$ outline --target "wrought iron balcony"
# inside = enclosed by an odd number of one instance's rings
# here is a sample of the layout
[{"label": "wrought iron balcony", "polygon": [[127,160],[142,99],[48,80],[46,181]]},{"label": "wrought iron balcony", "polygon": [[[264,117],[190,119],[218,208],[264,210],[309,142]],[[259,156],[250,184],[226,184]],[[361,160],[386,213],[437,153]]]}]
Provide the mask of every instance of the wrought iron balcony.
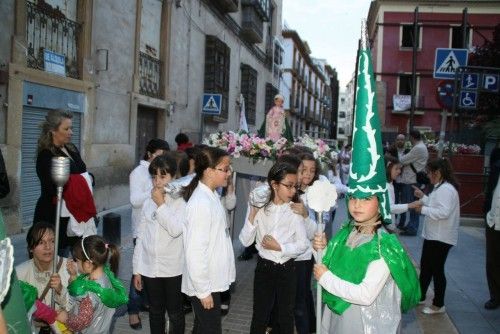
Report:
[{"label": "wrought iron balcony", "polygon": [[261,43],[263,40],[263,22],[261,18],[258,14],[254,6],[244,6],[242,9],[242,17],[243,17],[241,30],[241,34],[248,42],[253,43]]},{"label": "wrought iron balcony", "polygon": [[239,1],[237,0],[215,0],[214,2],[218,8],[225,12],[237,12],[238,10]]},{"label": "wrought iron balcony", "polygon": [[28,67],[37,69],[44,70],[44,50],[46,49],[65,56],[66,75],[73,78],[79,78],[77,53],[78,55],[78,45],[77,43],[80,26],[77,22],[67,19],[63,13],[57,8],[53,8],[45,3],[41,4],[36,4],[26,1],[27,15],[27,40],[28,48],[27,63]]},{"label": "wrought iron balcony", "polygon": [[162,98],[161,89],[160,91],[161,81],[161,74],[162,62],[159,60],[145,53],[140,52],[139,63],[139,70],[140,82],[139,93],[145,95],[156,98]]}]

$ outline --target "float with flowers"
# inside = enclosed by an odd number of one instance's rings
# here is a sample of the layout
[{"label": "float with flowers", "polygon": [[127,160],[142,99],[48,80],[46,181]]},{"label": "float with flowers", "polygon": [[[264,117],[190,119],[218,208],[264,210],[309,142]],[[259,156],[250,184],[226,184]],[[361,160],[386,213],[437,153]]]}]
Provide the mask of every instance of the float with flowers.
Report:
[{"label": "float with flowers", "polygon": [[243,130],[236,132],[231,131],[212,133],[202,142],[207,145],[220,148],[228,152],[232,157],[232,165],[234,170],[238,173],[261,176],[265,177],[276,159],[280,156],[288,149],[295,146],[306,147],[311,150],[315,157],[324,166],[330,163],[332,159],[336,159],[337,152],[321,139],[312,138],[307,135],[296,138],[292,142],[283,137],[275,141],[269,137],[263,138],[254,133],[250,133]]}]

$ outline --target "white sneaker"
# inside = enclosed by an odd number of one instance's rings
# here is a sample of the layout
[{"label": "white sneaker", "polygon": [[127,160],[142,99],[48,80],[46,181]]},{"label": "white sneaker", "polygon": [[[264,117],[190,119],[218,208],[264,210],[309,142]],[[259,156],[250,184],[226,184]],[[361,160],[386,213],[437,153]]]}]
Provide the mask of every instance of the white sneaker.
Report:
[{"label": "white sneaker", "polygon": [[436,308],[433,306],[427,306],[422,309],[422,313],[427,314],[438,314],[445,313],[445,306],[444,306],[440,308]]}]

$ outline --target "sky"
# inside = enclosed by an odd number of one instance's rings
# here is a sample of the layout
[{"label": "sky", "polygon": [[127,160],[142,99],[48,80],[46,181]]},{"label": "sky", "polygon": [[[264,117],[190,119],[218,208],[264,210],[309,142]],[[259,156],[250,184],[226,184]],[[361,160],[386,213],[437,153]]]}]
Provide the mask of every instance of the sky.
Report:
[{"label": "sky", "polygon": [[346,85],[352,77],[355,68],[357,47],[360,36],[361,20],[366,19],[371,0],[283,0],[283,19],[290,29],[297,31],[302,40],[307,42],[311,50],[311,56],[315,58],[326,59],[328,64],[337,70],[341,91],[345,90]]}]

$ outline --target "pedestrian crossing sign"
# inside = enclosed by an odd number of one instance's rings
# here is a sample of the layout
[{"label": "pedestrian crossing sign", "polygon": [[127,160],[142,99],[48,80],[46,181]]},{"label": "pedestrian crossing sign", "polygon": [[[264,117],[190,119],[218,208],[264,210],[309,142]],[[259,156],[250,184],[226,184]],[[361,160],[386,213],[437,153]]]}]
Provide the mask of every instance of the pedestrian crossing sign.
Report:
[{"label": "pedestrian crossing sign", "polygon": [[215,94],[205,93],[203,96],[202,109],[202,113],[204,114],[215,115],[220,115],[221,111],[222,94]]},{"label": "pedestrian crossing sign", "polygon": [[456,70],[460,67],[467,66],[468,54],[468,49],[437,48],[436,47],[434,70],[433,77],[437,79],[454,79]]}]

